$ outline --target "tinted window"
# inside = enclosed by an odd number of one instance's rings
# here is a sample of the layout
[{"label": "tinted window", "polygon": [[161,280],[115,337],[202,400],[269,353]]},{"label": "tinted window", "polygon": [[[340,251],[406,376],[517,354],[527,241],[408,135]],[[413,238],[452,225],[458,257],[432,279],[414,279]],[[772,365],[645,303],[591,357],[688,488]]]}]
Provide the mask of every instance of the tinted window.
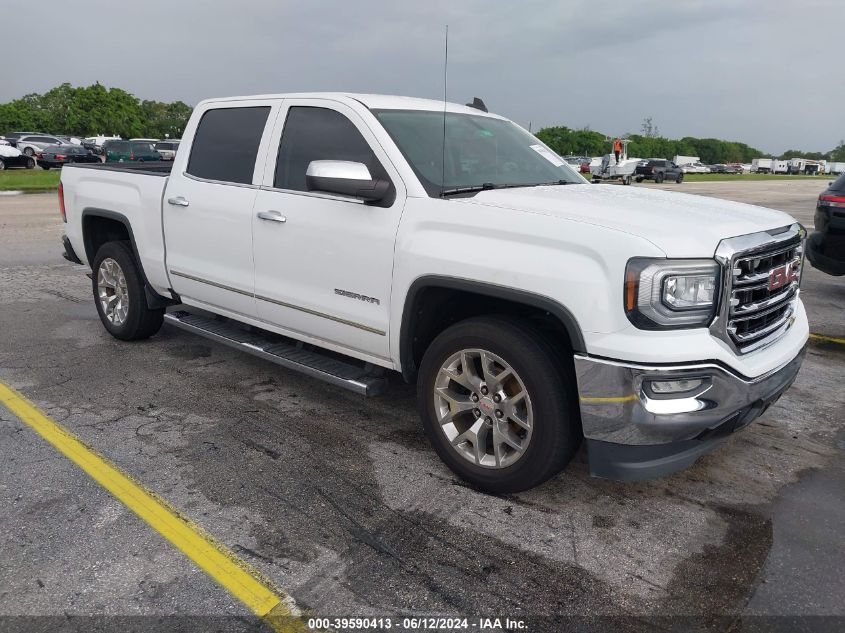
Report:
[{"label": "tinted window", "polygon": [[845,174],[843,174],[835,181],[831,187],[834,191],[841,192],[845,192]]},{"label": "tinted window", "polygon": [[287,116],[278,156],[274,184],[276,188],[307,191],[305,176],[308,165],[315,160],[340,160],[364,163],[368,168],[372,177],[387,179],[387,175],[366,141],[352,122],[343,115],[333,110],[311,107],[291,107]]},{"label": "tinted window", "polygon": [[169,150],[173,149],[173,144],[171,143],[162,142],[155,145],[155,149],[160,150]]},{"label": "tinted window", "polygon": [[132,151],[136,153],[140,153],[151,154],[155,152],[152,144],[148,142],[131,142],[130,144]]},{"label": "tinted window", "polygon": [[125,141],[110,141],[105,144],[104,148],[112,152],[129,152],[129,143]]},{"label": "tinted window", "polygon": [[252,180],[259,145],[270,110],[269,105],[260,107],[224,108],[209,110],[204,114],[196,131],[187,170],[188,174],[207,179],[228,182],[250,184]]}]

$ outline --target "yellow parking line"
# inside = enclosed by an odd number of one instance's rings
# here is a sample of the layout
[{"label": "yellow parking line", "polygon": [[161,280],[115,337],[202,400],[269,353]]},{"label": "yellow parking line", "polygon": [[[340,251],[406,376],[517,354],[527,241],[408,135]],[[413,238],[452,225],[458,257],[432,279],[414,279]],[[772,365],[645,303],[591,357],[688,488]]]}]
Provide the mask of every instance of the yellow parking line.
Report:
[{"label": "yellow parking line", "polygon": [[825,335],[810,333],[810,337],[811,339],[845,345],[845,338],[841,338],[833,337]]},{"label": "yellow parking line", "polygon": [[200,527],[179,513],[167,503],[122,472],[116,467],[87,447],[67,430],[48,417],[14,389],[0,381],[0,403],[80,468],[164,537],[258,616],[264,618],[278,631],[294,631],[305,630],[299,611],[291,597],[276,589],[246,562],[239,559],[223,545],[217,542]]}]

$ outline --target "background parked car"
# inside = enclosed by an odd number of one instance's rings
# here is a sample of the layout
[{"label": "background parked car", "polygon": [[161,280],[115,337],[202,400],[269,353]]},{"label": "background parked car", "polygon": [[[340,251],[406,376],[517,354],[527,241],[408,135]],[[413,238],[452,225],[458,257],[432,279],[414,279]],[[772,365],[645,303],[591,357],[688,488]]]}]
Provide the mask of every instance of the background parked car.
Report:
[{"label": "background parked car", "polygon": [[38,133],[32,132],[7,132],[3,137],[12,147],[16,147],[17,142],[20,137],[32,135]]},{"label": "background parked car", "polygon": [[733,164],[716,164],[710,166],[711,173],[738,174],[742,174],[742,169],[741,165]]},{"label": "background parked car", "polygon": [[52,145],[70,145],[59,138],[55,136],[47,135],[29,135],[20,137],[17,141],[17,148],[28,156],[34,156],[46,148]]},{"label": "background parked car", "polygon": [[161,161],[161,156],[154,148],[151,142],[143,141],[108,140],[103,145],[103,149],[105,157],[105,162],[134,162],[157,161]]},{"label": "background parked car", "polygon": [[635,170],[634,174],[636,182],[641,182],[645,179],[653,179],[657,184],[666,180],[672,180],[680,184],[683,180],[684,174],[683,170],[671,161],[663,159],[652,159],[642,161],[638,164]]},{"label": "background parked car", "polygon": [[0,145],[0,171],[14,167],[23,167],[30,169],[35,168],[35,158],[25,155],[19,150],[9,145]]},{"label": "background parked car", "polygon": [[167,141],[159,141],[154,146],[155,150],[161,155],[162,160],[167,160],[172,161],[174,159],[180,143],[180,140],[169,140]]},{"label": "background parked car", "polygon": [[92,153],[81,145],[68,144],[46,147],[37,157],[37,161],[39,166],[46,170],[53,168],[59,168],[68,163],[97,163],[101,162],[100,158]]},{"label": "background parked car", "polygon": [[77,145],[81,145],[81,138],[62,134],[57,134],[56,137],[65,142],[71,144]]},{"label": "background parked car", "polygon": [[807,256],[814,267],[828,274],[838,276],[845,275],[845,173],[834,182],[819,196],[814,221],[815,232],[811,234],[807,242]]},{"label": "background parked car", "polygon": [[94,141],[86,138],[82,140],[81,145],[87,150],[94,155],[98,157],[103,157],[103,151],[101,146],[96,144]]},{"label": "background parked car", "polygon": [[684,173],[710,173],[711,169],[706,165],[700,162],[694,162],[683,165],[682,169]]}]

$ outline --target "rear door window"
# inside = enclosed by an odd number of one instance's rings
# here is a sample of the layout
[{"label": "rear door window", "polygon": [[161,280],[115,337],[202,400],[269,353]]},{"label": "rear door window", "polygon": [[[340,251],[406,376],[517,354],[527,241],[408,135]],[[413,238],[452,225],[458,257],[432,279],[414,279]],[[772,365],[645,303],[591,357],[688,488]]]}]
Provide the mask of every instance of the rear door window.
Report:
[{"label": "rear door window", "polygon": [[269,106],[252,107],[220,108],[208,110],[203,116],[196,130],[187,169],[188,174],[204,179],[241,184],[251,184],[259,146],[270,110]]}]

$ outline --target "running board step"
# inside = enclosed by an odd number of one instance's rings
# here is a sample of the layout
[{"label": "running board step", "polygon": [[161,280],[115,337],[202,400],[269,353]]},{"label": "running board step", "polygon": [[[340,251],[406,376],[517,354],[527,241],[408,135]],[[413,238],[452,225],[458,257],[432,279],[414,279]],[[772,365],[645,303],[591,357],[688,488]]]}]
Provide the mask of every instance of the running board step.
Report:
[{"label": "running board step", "polygon": [[174,326],[264,359],[284,367],[366,396],[380,395],[386,388],[388,380],[384,375],[376,375],[373,371],[384,372],[382,368],[358,365],[306,348],[301,344],[268,332],[248,330],[236,322],[179,311],[164,314],[164,321]]}]

